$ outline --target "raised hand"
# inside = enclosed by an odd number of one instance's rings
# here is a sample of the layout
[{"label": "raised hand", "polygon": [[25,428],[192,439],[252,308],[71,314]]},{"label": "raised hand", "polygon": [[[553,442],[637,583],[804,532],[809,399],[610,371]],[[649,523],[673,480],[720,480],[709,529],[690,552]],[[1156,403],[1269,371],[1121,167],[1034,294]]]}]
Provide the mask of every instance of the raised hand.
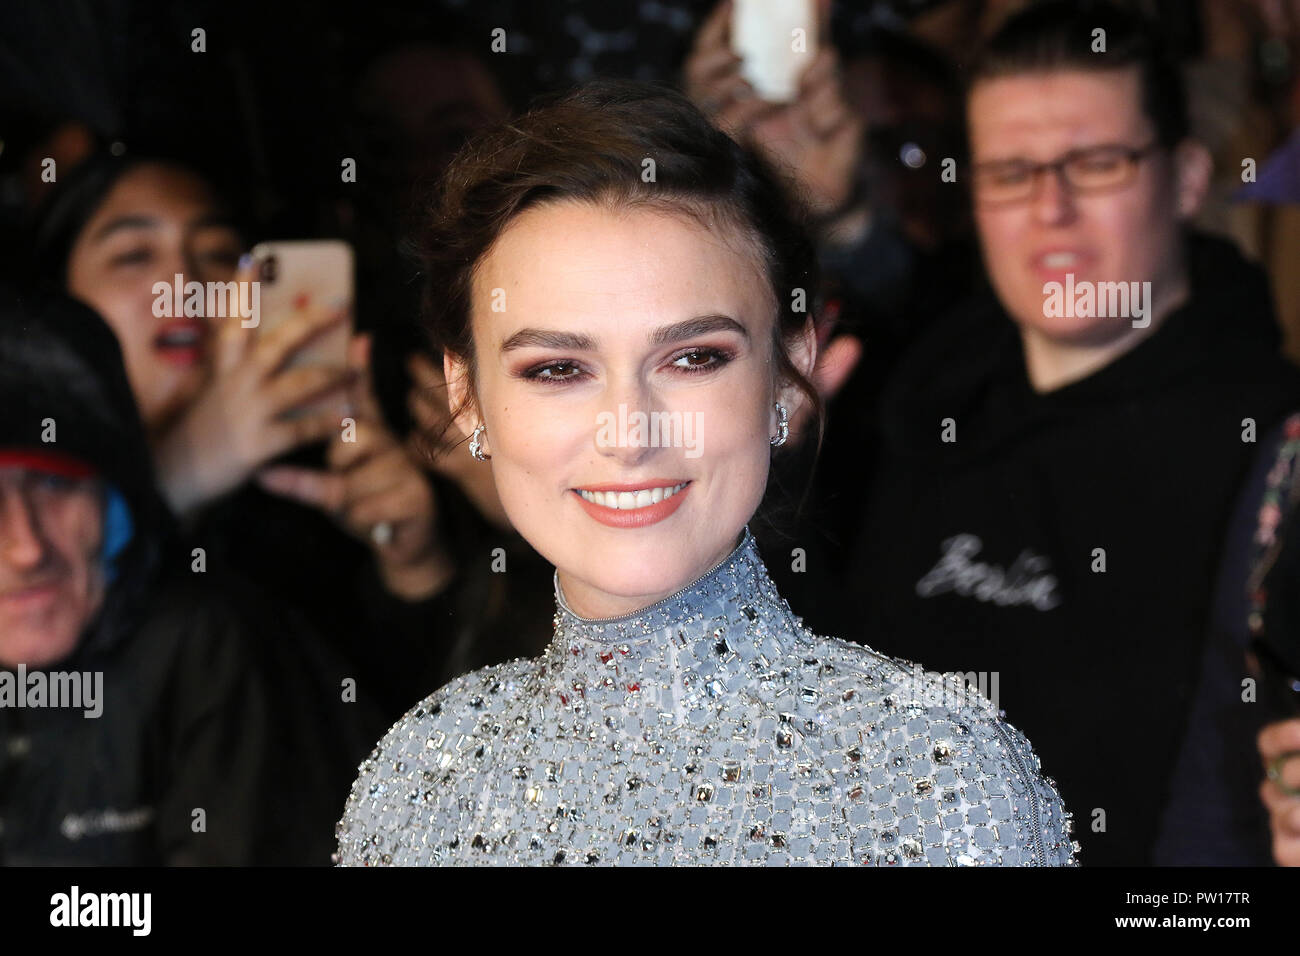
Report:
[{"label": "raised hand", "polygon": [[376,399],[370,374],[369,337],[357,336],[349,348],[349,364],[355,373],[349,420],[334,416],[334,435],[327,452],[327,471],[285,466],[267,468],[258,473],[259,483],[267,490],[318,508],[333,517],[344,530],[369,546],[374,553],[380,576],[389,592],[411,601],[430,597],[444,589],[455,569],[438,536],[437,503],[432,485],[403,443],[386,426]]},{"label": "raised hand", "polygon": [[830,1],[817,0],[819,49],[800,79],[798,97],[788,105],[761,101],[750,84],[741,77],[741,59],[732,52],[730,41],[731,0],[723,0],[701,27],[684,68],[683,81],[687,95],[711,117],[715,125],[761,152],[767,159],[793,175],[812,214],[825,217],[842,210],[853,195],[853,184],[862,155],[862,141],[865,124],[844,96],[838,56],[829,40]]},{"label": "raised hand", "polygon": [[[293,316],[269,331],[244,327],[238,317],[217,320],[213,374],[200,394],[157,438],[157,468],[165,496],[175,513],[186,514],[238,487],[263,465],[289,450],[326,438],[336,430],[338,414],[316,408],[299,413],[303,407],[333,395],[341,398],[356,374],[348,368],[286,367],[299,349],[348,319],[348,311],[305,304]],[[236,277],[241,281],[252,281],[252,271],[246,267]]]}]

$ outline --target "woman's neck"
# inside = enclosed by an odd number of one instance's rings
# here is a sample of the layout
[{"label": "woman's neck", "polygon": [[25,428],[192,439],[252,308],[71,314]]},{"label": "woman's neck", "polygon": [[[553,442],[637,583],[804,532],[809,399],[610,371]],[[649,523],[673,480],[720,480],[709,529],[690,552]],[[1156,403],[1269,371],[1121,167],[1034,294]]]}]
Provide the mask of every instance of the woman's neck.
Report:
[{"label": "woman's neck", "polygon": [[563,569],[557,569],[557,576],[566,605],[578,617],[589,620],[599,620],[628,615],[651,606],[696,582],[725,561],[743,542],[745,533],[743,527],[739,535],[719,550],[708,560],[680,579],[680,583],[662,590],[647,594],[630,596],[610,593],[573,576]]}]

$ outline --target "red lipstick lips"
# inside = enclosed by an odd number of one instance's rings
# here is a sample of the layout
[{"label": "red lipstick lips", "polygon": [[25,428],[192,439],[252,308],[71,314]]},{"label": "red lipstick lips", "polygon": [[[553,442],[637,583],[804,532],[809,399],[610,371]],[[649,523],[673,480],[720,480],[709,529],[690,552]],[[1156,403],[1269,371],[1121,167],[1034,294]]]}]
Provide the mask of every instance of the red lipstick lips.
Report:
[{"label": "red lipstick lips", "polygon": [[684,482],[668,479],[652,479],[651,481],[632,484],[608,484],[586,487],[580,491],[613,493],[626,492],[632,493],[655,488],[669,488],[684,485],[670,496],[644,507],[627,509],[621,508],[617,509],[604,506],[583,498],[579,489],[571,489],[572,494],[583,508],[593,519],[607,526],[619,528],[639,528],[655,524],[667,518],[676,511],[691,488],[692,482]]}]

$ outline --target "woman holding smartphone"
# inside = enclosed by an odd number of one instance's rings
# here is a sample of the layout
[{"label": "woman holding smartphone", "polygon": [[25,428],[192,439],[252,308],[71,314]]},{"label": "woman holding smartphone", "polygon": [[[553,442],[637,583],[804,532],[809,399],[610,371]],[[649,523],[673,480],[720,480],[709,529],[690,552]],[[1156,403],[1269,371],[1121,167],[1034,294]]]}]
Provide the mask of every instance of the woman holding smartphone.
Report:
[{"label": "woman holding smartphone", "polygon": [[502,505],[517,530],[556,567],[554,637],[542,656],[475,671],[433,692],[391,729],[362,767],[339,824],[340,864],[863,863],[885,865],[1066,865],[1074,862],[1070,819],[1024,738],[981,697],[922,676],[910,665],[806,630],[775,590],[747,527],[766,491],[773,448],[784,444],[800,405],[821,406],[809,379],[817,356],[808,302],[816,287],[814,254],[777,178],[677,93],[633,83],[596,83],[473,139],[449,168],[425,235],[429,321],[444,358],[453,418],[474,457],[490,464]]},{"label": "woman holding smartphone", "polygon": [[[456,569],[439,517],[439,498],[430,477],[385,422],[371,387],[367,341],[354,336],[347,362],[304,364],[294,358],[346,325],[351,313],[319,295],[291,304],[288,316],[263,309],[257,326],[245,328],[239,317],[157,315],[155,283],[173,286],[175,274],[200,283],[255,279],[253,264],[238,265],[247,241],[216,185],[195,168],[170,157],[101,154],[85,162],[60,183],[37,226],[36,259],[47,281],[98,311],[116,334],[149,440],[159,487],[184,531],[186,565],[203,558],[192,570],[244,579],[263,597],[264,625],[280,644],[302,628],[311,634],[294,645],[321,656],[308,683],[331,717],[355,729],[337,786],[344,786],[369,742],[407,707],[421,675],[446,674],[443,661],[455,636],[446,625]],[[324,469],[300,458],[282,458],[314,444],[325,446]],[[353,426],[345,431],[340,407],[346,400]],[[305,659],[284,668],[310,670]],[[329,847],[331,818],[321,831]]]},{"label": "woman holding smartphone", "polygon": [[[305,301],[289,316],[262,316],[267,331],[225,317],[158,314],[156,282],[172,285],[175,274],[203,283],[256,279],[251,269],[236,270],[244,244],[227,205],[200,172],[169,158],[100,154],[76,169],[51,200],[37,234],[37,259],[54,284],[96,309],[115,331],[123,349],[130,381],[151,439],[161,489],[176,516],[190,521],[256,476],[268,490],[289,494],[299,489],[281,470],[263,471],[277,457],[313,442],[339,438],[338,402],[349,396],[358,412],[357,440],[334,456],[348,466],[368,465],[367,482],[346,488],[346,506],[333,509],[343,527],[374,548],[379,573],[391,593],[412,601],[439,592],[451,571],[433,536],[433,499],[426,480],[378,415],[367,375],[365,342],[355,342],[351,363],[293,365],[291,360],[321,337],[346,325],[350,310],[319,301]],[[382,521],[390,525],[387,541],[372,540],[372,528]]]}]

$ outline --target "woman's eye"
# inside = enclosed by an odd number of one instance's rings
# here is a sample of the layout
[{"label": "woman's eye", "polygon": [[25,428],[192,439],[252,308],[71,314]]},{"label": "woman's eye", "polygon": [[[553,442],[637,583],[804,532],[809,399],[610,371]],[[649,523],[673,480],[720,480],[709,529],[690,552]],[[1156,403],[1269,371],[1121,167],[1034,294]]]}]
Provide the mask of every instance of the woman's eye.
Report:
[{"label": "woman's eye", "polygon": [[112,265],[117,266],[138,265],[148,263],[152,258],[152,251],[147,247],[137,247],[115,255],[110,260]]},{"label": "woman's eye", "polygon": [[716,349],[694,349],[676,357],[673,361],[674,366],[689,373],[703,372],[725,364],[729,360],[730,356]]},{"label": "woman's eye", "polygon": [[212,250],[201,255],[201,259],[207,264],[213,265],[234,270],[237,266],[240,255],[239,251],[225,250]]},{"label": "woman's eye", "polygon": [[581,376],[581,369],[574,363],[566,361],[562,362],[554,362],[532,368],[523,374],[526,379],[551,383],[572,380]]}]

